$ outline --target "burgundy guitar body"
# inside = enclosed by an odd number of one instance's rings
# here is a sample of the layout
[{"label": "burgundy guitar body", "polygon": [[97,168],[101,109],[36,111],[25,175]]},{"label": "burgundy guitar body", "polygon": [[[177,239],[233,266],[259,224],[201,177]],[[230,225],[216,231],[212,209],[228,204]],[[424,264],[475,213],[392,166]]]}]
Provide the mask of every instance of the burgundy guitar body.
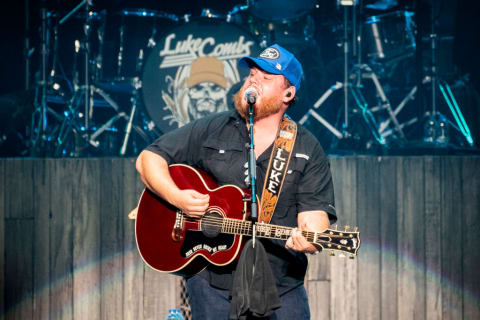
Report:
[{"label": "burgundy guitar body", "polygon": [[[209,207],[202,218],[191,218],[147,189],[144,190],[139,202],[135,228],[137,244],[140,254],[147,265],[158,271],[188,276],[200,272],[210,264],[218,266],[225,266],[235,261],[244,245],[244,237],[255,235],[255,237],[285,240],[289,238],[294,229],[293,227],[260,223],[253,224],[249,219],[249,192],[232,185],[219,186],[208,174],[192,167],[180,164],[174,164],[169,167],[172,178],[180,189],[192,189],[210,196]],[[348,231],[349,227],[345,225],[345,230],[327,229],[322,232],[301,231],[306,240],[332,253],[339,252],[343,257],[347,253],[352,259],[356,256],[360,246],[360,237],[357,228],[352,231]]]},{"label": "burgundy guitar body", "polygon": [[166,272],[182,275],[192,275],[199,272],[211,264],[219,266],[224,266],[234,262],[243,246],[243,235],[221,233],[222,221],[225,217],[241,220],[247,220],[246,191],[232,185],[219,187],[217,183],[204,172],[185,165],[178,164],[170,166],[170,173],[177,186],[181,189],[193,189],[199,192],[210,196],[210,205],[204,217],[200,219],[192,219],[147,189],[144,190],[139,203],[135,228],[137,245],[144,262],[157,271]]}]

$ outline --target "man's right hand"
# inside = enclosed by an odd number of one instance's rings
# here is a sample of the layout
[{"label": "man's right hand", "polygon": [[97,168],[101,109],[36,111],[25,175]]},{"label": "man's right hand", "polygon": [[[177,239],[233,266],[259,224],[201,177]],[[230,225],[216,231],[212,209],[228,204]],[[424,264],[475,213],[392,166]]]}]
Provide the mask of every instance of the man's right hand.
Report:
[{"label": "man's right hand", "polygon": [[189,216],[195,218],[199,218],[203,216],[208,208],[209,204],[210,196],[207,194],[203,194],[191,189],[185,190],[178,190],[175,195],[174,205],[185,213]]},{"label": "man's right hand", "polygon": [[165,159],[158,155],[148,150],[144,150],[137,159],[136,163],[136,167],[145,185],[152,191],[191,217],[195,218],[199,218],[203,216],[208,208],[210,198],[208,194],[202,194],[192,189],[180,190],[172,179],[169,172],[169,167]]}]

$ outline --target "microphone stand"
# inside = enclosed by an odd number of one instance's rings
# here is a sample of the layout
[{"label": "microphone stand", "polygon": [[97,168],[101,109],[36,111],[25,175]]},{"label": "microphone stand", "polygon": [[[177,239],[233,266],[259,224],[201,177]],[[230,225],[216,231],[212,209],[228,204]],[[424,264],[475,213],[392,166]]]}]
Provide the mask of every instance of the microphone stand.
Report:
[{"label": "microphone stand", "polygon": [[254,145],[254,133],[253,129],[254,125],[254,107],[255,101],[251,101],[250,99],[246,99],[249,105],[249,124],[250,138],[249,153],[248,164],[250,181],[251,197],[251,210],[252,232],[252,241],[253,247],[255,246],[256,228],[256,223],[258,219],[257,211],[256,186],[256,161]]},{"label": "microphone stand", "polygon": [[84,52],[85,71],[84,106],[84,127],[85,133],[84,137],[86,141],[90,141],[90,135],[89,128],[93,110],[93,89],[90,84],[89,61],[89,55],[90,47],[89,43],[90,39],[90,17],[89,15],[90,7],[94,5],[92,0],[82,0],[79,4],[68,13],[60,20],[58,24],[59,26],[65,23],[69,18],[83,7],[85,11],[85,22],[83,27],[84,35],[84,42],[83,46]]},{"label": "microphone stand", "polygon": [[25,90],[29,90],[30,86],[30,60],[32,52],[32,51],[30,47],[30,8],[29,1],[25,0],[25,32],[24,45],[25,73]]}]

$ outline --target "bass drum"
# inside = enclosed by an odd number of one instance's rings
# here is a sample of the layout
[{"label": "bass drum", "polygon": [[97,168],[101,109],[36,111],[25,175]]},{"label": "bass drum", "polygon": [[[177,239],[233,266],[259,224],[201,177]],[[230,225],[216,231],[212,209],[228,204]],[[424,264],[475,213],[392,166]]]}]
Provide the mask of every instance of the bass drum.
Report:
[{"label": "bass drum", "polygon": [[155,45],[154,39],[178,23],[179,19],[173,14],[165,12],[143,9],[124,9],[108,15],[104,34],[101,42],[102,48],[103,58],[101,62],[102,68],[102,72],[100,83],[113,85],[110,87],[115,91],[125,91],[130,92],[134,89],[133,79],[138,76],[141,71],[141,65],[143,57],[143,51]]},{"label": "bass drum", "polygon": [[142,75],[142,90],[144,104],[150,116],[157,127],[164,132],[180,127],[189,122],[213,113],[225,111],[232,107],[227,102],[227,93],[232,86],[242,81],[247,74],[249,70],[238,68],[237,63],[240,58],[246,56],[258,55],[261,50],[254,37],[248,32],[237,26],[220,19],[208,18],[198,18],[175,28],[156,41],[156,45],[147,55]]}]

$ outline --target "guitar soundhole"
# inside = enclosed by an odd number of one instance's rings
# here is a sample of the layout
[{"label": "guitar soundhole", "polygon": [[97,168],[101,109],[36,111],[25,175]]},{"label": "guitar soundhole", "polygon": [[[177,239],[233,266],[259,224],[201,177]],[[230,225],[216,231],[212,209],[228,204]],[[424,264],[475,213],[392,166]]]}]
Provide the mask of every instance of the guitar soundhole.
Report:
[{"label": "guitar soundhole", "polygon": [[219,235],[221,231],[223,218],[218,212],[214,211],[208,211],[210,212],[206,212],[201,221],[201,230],[205,236],[210,237],[208,238],[213,238]]}]

